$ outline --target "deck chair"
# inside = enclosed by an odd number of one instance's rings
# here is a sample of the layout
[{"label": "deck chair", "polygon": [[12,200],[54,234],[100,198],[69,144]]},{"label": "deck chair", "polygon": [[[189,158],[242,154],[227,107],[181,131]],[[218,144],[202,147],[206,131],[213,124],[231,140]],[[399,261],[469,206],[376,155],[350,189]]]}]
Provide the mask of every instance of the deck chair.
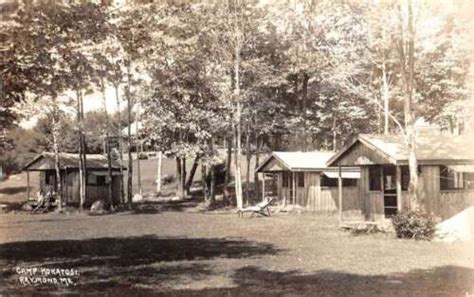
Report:
[{"label": "deck chair", "polygon": [[242,209],[239,209],[238,212],[239,217],[243,217],[244,212],[250,212],[252,216],[256,214],[259,214],[265,216],[271,216],[270,208],[269,207],[273,201],[275,199],[273,198],[269,198],[271,199],[266,199],[263,201],[259,203],[254,206],[250,206]]}]

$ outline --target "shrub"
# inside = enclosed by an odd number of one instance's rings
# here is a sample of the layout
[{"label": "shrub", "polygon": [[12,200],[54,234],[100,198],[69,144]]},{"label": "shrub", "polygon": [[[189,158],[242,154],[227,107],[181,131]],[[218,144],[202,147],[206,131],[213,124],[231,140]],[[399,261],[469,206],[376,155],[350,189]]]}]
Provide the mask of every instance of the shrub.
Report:
[{"label": "shrub", "polygon": [[408,238],[420,240],[430,240],[434,237],[436,221],[433,216],[420,211],[408,211],[406,212],[402,212],[392,217],[392,223],[394,227],[396,234],[398,238]]}]

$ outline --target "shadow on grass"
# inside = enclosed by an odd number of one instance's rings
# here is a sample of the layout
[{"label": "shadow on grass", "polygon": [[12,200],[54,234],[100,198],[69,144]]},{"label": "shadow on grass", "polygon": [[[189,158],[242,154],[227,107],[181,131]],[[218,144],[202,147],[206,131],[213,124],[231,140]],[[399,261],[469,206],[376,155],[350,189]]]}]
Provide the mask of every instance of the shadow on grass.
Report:
[{"label": "shadow on grass", "polygon": [[234,287],[228,288],[209,288],[201,290],[188,290],[176,291],[169,296],[472,296],[474,289],[472,285],[474,281],[474,269],[455,266],[444,266],[425,270],[419,269],[408,272],[385,275],[362,275],[324,270],[309,274],[305,274],[298,271],[291,271],[281,272],[262,269],[250,265],[236,270],[233,277]]},{"label": "shadow on grass", "polygon": [[401,273],[386,275],[362,275],[322,270],[313,274],[303,274],[297,271],[279,272],[264,270],[257,267],[247,267],[237,270],[235,276],[235,282],[246,292],[256,295],[311,295],[334,296],[437,296],[465,296],[468,291],[472,293],[474,280],[474,269],[455,266],[443,266],[432,269],[420,270],[422,269],[413,270],[407,273]]},{"label": "shadow on grass", "polygon": [[[123,238],[104,238],[83,240],[34,241],[0,244],[0,257],[2,265],[0,280],[1,293],[20,293],[33,296],[40,292],[47,293],[59,289],[48,287],[18,287],[14,270],[16,266],[27,267],[38,265],[42,267],[69,268],[78,268],[80,275],[77,286],[66,289],[72,293],[97,293],[121,296],[144,295],[167,296],[466,296],[473,293],[474,269],[456,266],[443,266],[430,269],[418,269],[403,273],[394,273],[386,275],[362,275],[340,271],[322,270],[311,273],[304,273],[298,270],[282,271],[270,270],[255,266],[246,266],[249,259],[269,255],[277,255],[282,251],[269,244],[249,241],[212,238],[167,238],[150,235],[146,236]],[[228,259],[246,259],[243,263],[235,262],[228,267]],[[227,278],[227,282],[218,283],[215,279]],[[192,286],[197,282],[198,286]]]},{"label": "shadow on grass", "polygon": [[187,209],[193,208],[197,206],[201,201],[201,200],[197,198],[193,198],[176,201],[160,202],[159,205],[161,206],[161,210],[164,211],[184,211]]},{"label": "shadow on grass", "polygon": [[[270,244],[241,240],[236,240],[216,238],[193,238],[159,237],[152,235],[147,236],[120,238],[104,238],[81,240],[33,241],[7,243],[0,245],[0,261],[1,265],[0,276],[0,292],[15,293],[21,292],[27,294],[31,290],[47,291],[55,288],[45,286],[28,288],[22,288],[18,286],[18,276],[15,271],[16,267],[67,268],[77,268],[80,274],[77,286],[70,288],[74,291],[89,292],[120,288],[128,289],[127,295],[138,290],[143,292],[148,285],[159,289],[162,281],[177,282],[184,279],[190,281],[206,279],[212,272],[207,261],[215,259],[230,259],[249,258],[266,255],[274,255],[280,251]],[[119,295],[125,292],[118,290]]]},{"label": "shadow on grass", "polygon": [[92,266],[97,265],[110,267],[115,266],[129,266],[144,265],[156,262],[171,261],[180,261],[203,260],[218,258],[246,258],[261,255],[275,254],[280,251],[270,244],[260,243],[250,241],[215,238],[199,238],[159,237],[151,235],[136,237],[114,238],[104,238],[80,240],[34,241],[7,243],[0,245],[0,259],[8,265],[19,261],[24,262],[47,263],[51,261],[57,264],[62,262],[72,267]]}]

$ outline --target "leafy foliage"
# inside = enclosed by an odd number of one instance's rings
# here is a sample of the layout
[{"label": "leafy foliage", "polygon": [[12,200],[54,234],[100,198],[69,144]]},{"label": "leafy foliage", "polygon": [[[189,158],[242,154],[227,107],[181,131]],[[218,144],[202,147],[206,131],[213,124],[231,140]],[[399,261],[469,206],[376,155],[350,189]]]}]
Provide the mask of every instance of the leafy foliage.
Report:
[{"label": "leafy foliage", "polygon": [[394,227],[396,234],[398,238],[406,238],[420,240],[430,240],[434,237],[436,221],[433,216],[423,212],[419,211],[405,211],[407,212],[402,212],[396,215],[392,218],[392,223]]}]

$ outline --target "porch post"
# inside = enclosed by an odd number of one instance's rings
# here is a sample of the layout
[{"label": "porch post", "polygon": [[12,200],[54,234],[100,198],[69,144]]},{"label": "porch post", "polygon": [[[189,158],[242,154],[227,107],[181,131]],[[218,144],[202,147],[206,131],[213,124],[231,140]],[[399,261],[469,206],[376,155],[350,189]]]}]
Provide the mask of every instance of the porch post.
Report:
[{"label": "porch post", "polygon": [[339,210],[339,224],[342,225],[342,210],[343,212],[342,203],[342,190],[343,192],[342,183],[342,176],[341,167],[342,166],[338,165],[338,192]]},{"label": "porch post", "polygon": [[397,204],[397,211],[400,212],[402,211],[402,191],[401,172],[401,167],[398,165],[396,165],[396,186]]},{"label": "porch post", "polygon": [[30,179],[29,170],[25,171],[27,172],[27,200],[29,200],[30,196]]},{"label": "porch post", "polygon": [[265,196],[265,172],[262,172],[262,201],[264,200]]},{"label": "porch post", "polygon": [[291,173],[292,172],[288,171],[287,179],[288,183],[287,184],[287,188],[286,192],[288,193],[289,204],[291,204],[291,201],[292,197],[290,196],[291,190]]},{"label": "porch post", "polygon": [[293,205],[295,205],[296,199],[296,184],[295,180],[296,182],[295,172],[292,172],[292,178],[293,184],[292,182],[293,194],[292,192]]}]

